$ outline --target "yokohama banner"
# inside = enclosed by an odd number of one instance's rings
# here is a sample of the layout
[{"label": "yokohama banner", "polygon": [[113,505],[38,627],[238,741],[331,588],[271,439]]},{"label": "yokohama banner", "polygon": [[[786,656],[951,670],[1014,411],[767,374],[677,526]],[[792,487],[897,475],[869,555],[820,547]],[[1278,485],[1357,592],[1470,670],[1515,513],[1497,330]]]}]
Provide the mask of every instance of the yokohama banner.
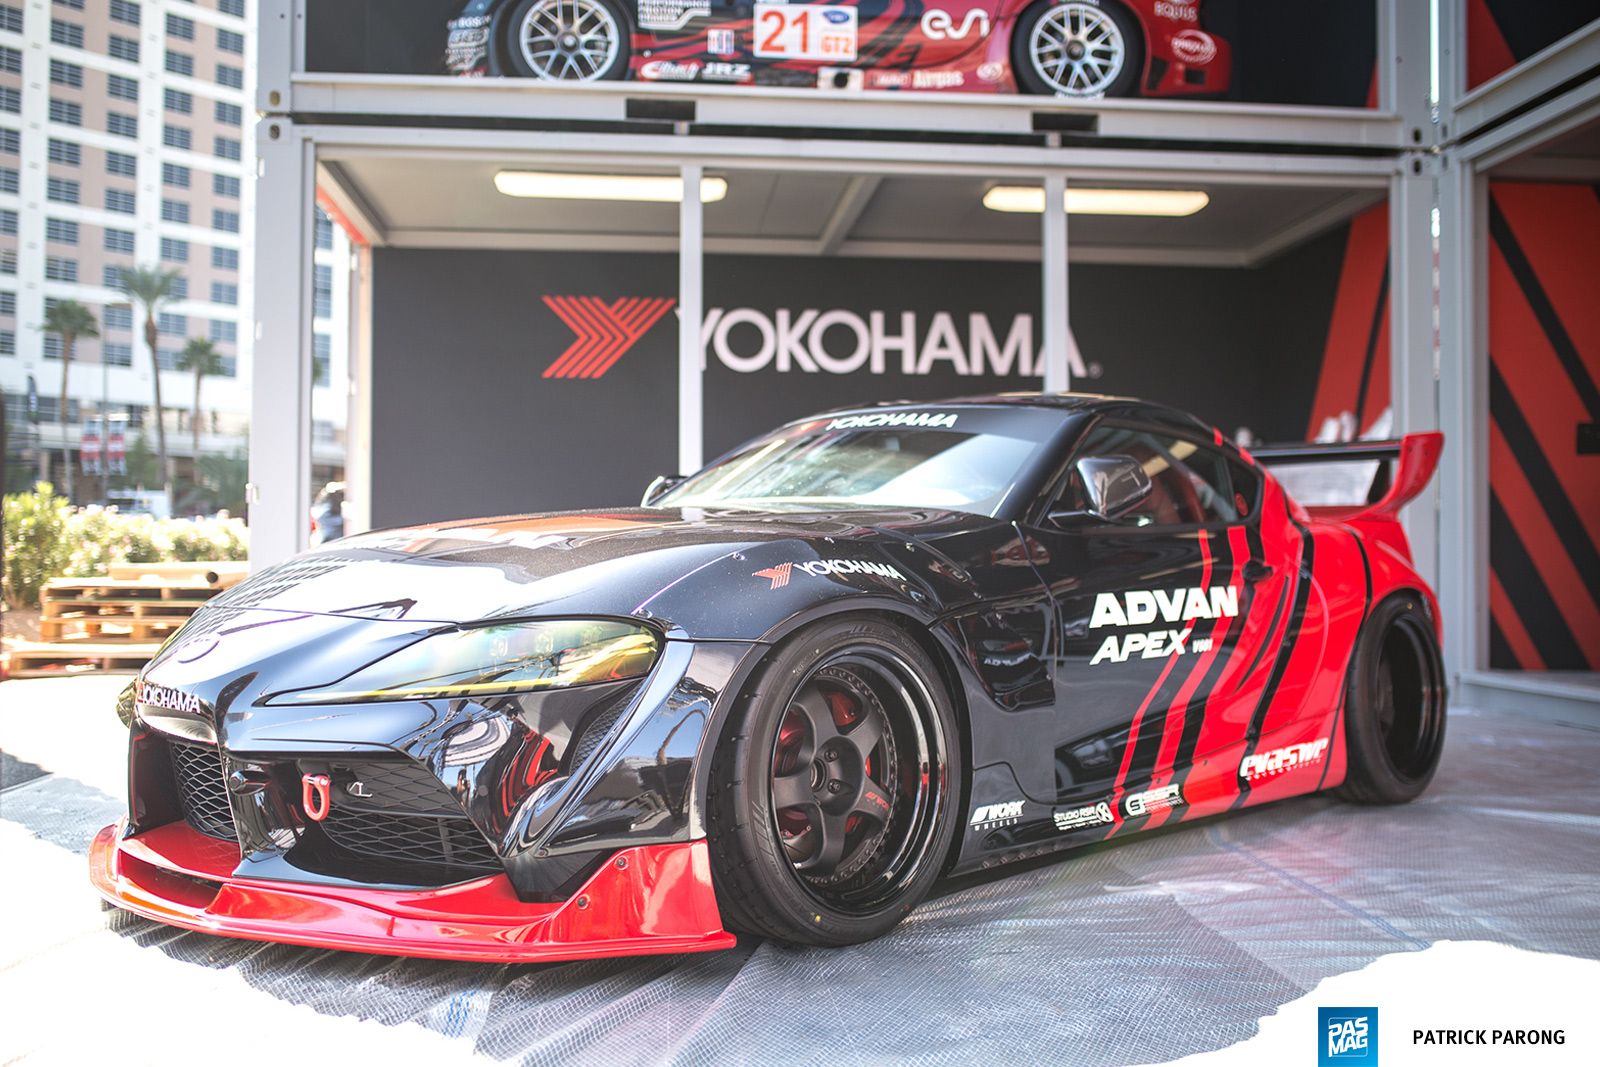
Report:
[{"label": "yokohama banner", "polygon": [[[678,338],[676,257],[660,255],[378,249],[374,261],[374,522],[383,525],[517,511],[620,505],[634,502],[652,475],[676,472]],[[928,399],[1040,388],[1040,275],[1035,263],[734,256],[706,258],[699,356],[704,370],[704,452],[709,459],[787,420],[837,407],[894,399]],[[1270,441],[1300,439],[1311,414],[1342,268],[1349,269],[1349,228],[1339,228],[1260,270],[1079,265],[1070,268],[1073,389],[1149,397],[1187,409],[1233,433],[1242,426]]]}]

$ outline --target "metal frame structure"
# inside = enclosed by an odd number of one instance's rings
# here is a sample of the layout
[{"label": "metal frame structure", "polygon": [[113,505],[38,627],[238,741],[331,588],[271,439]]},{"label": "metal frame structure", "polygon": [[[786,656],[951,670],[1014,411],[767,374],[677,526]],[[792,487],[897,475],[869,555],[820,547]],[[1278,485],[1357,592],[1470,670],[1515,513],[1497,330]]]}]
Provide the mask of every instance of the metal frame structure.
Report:
[{"label": "metal frame structure", "polygon": [[1456,699],[1469,705],[1527,711],[1600,723],[1600,685],[1593,679],[1489,669],[1489,522],[1488,185],[1490,172],[1552,180],[1600,181],[1600,165],[1570,163],[1537,173],[1506,166],[1518,157],[1582,125],[1600,120],[1600,22],[1595,22],[1476,88],[1466,90],[1466,0],[1441,3],[1441,152],[1438,160],[1440,424],[1450,442],[1441,464],[1440,590],[1445,618],[1445,648]]},{"label": "metal frame structure", "polygon": [[[1126,100],[1069,103],[1049,98],[864,93],[629,83],[588,84],[558,89],[517,81],[306,73],[302,68],[305,0],[262,0],[259,67],[260,211],[258,330],[251,466],[252,561],[260,567],[305,547],[308,458],[310,206],[318,189],[372,245],[439,246],[460,236],[386,229],[329,161],[335,155],[491,157],[502,165],[676,169],[690,190],[706,170],[772,169],[852,175],[819,240],[705,237],[700,203],[683,201],[677,237],[483,235],[482,247],[622,249],[677,252],[680,266],[680,465],[692,470],[701,458],[699,337],[703,254],[733,252],[804,255],[929,255],[944,258],[1018,258],[1017,249],[964,245],[866,247],[847,235],[879,180],[890,175],[973,175],[1044,183],[1053,206],[1069,181],[1204,180],[1245,185],[1342,185],[1356,197],[1387,196],[1390,209],[1391,366],[1395,433],[1443,427],[1450,441],[1436,492],[1404,513],[1421,572],[1441,591],[1453,684],[1470,703],[1486,662],[1486,374],[1482,346],[1483,170],[1600,109],[1600,81],[1548,96],[1600,58],[1600,27],[1572,39],[1471,93],[1461,93],[1465,0],[1441,2],[1446,83],[1439,112],[1430,104],[1431,44],[1427,4],[1378,0],[1379,107],[1373,110]],[[1141,258],[1113,248],[1069,247],[1066,217],[1058,205],[1041,216],[1040,255],[1048,389],[1068,387],[1067,259],[1125,262]],[[355,529],[361,528],[369,439],[370,362],[357,344],[347,479]],[[1347,205],[1334,217],[1311,218],[1250,257],[1264,257],[1349,215]],[[1438,341],[1435,332],[1435,207],[1440,211]],[[1247,265],[1236,256],[1208,261],[1215,265]]]}]

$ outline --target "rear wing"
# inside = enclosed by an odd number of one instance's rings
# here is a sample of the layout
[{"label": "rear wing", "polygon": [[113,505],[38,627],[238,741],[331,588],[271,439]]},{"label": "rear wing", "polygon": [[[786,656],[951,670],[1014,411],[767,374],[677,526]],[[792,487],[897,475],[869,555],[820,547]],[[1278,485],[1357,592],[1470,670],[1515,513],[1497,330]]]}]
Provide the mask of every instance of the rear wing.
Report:
[{"label": "rear wing", "polygon": [[[1364,498],[1319,501],[1301,500],[1313,515],[1344,520],[1376,518],[1396,519],[1400,510],[1423,491],[1435,471],[1445,439],[1440,431],[1408,434],[1400,440],[1362,441],[1262,446],[1248,450],[1260,464],[1271,469],[1298,500],[1297,484],[1306,490],[1347,488],[1358,482],[1366,482]],[[1320,480],[1296,477],[1295,472],[1277,468],[1338,464],[1340,477]]]}]

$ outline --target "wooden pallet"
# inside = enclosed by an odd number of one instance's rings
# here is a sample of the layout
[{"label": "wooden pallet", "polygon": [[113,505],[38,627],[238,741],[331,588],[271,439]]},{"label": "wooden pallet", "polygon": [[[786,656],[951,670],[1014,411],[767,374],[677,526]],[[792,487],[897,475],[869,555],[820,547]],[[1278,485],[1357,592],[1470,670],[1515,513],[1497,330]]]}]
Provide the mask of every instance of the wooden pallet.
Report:
[{"label": "wooden pallet", "polygon": [[134,563],[109,565],[107,577],[116,580],[131,580],[146,582],[155,579],[184,583],[209,585],[217,589],[226,589],[248,577],[249,566],[248,562],[220,562],[207,561],[178,563]]},{"label": "wooden pallet", "polygon": [[158,643],[125,643],[115,644],[82,642],[71,643],[17,644],[8,650],[9,663],[6,674],[10,677],[55,677],[96,670],[108,672],[136,672],[153,657],[160,647]]},{"label": "wooden pallet", "polygon": [[[98,661],[84,649],[140,648],[149,645],[151,652],[187,621],[197,608],[219,592],[239,582],[247,575],[248,563],[192,563],[128,564],[111,566],[109,577],[52,579],[41,592],[40,643],[31,647],[27,659],[44,663]],[[120,660],[136,659],[138,654],[130,652]],[[107,652],[99,660],[118,659]],[[134,665],[140,665],[150,657],[146,655]]]}]

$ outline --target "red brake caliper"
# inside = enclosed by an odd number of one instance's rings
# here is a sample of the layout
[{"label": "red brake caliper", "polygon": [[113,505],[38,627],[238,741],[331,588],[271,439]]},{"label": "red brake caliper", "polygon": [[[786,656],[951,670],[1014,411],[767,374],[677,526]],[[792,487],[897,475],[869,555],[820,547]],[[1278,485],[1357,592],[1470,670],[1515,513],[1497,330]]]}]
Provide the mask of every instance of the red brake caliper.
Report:
[{"label": "red brake caliper", "polygon": [[[849,696],[841,692],[828,693],[828,701],[836,727],[843,730],[855,722],[859,716],[856,704]],[[846,823],[846,833],[854,832],[860,817],[851,815]],[[864,773],[870,778],[872,774],[871,756],[867,756],[865,763]]]}]

